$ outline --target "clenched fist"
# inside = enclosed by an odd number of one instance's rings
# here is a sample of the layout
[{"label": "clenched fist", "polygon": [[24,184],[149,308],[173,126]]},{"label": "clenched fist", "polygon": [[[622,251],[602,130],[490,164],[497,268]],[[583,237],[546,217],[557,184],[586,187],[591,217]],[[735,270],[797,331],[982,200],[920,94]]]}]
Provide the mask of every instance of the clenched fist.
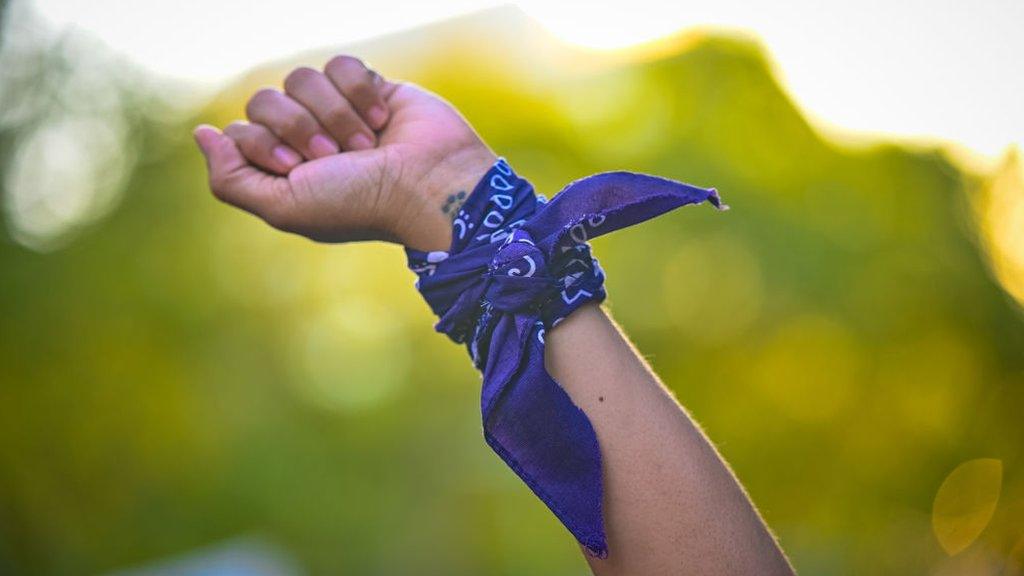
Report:
[{"label": "clenched fist", "polygon": [[283,91],[268,88],[256,92],[245,107],[249,122],[234,122],[222,132],[206,124],[195,129],[195,138],[207,161],[211,190],[217,198],[257,215],[276,228],[328,242],[375,239],[393,241],[421,250],[447,250],[455,208],[452,195],[460,202],[497,158],[458,112],[440,97],[411,84],[389,82],[352,56],[336,56],[321,71],[298,67],[285,78]]}]

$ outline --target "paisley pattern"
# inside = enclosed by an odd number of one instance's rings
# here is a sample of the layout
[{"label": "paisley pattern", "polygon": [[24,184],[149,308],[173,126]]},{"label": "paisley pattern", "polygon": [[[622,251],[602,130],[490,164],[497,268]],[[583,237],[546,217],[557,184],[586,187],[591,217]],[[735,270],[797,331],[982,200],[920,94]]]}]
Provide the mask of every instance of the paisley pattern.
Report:
[{"label": "paisley pattern", "polygon": [[707,201],[725,210],[715,190],[698,188],[663,178],[626,172],[611,172],[591,176],[569,184],[549,202],[535,194],[529,182],[517,176],[503,158],[486,173],[455,217],[450,250],[425,253],[406,249],[410,269],[418,275],[417,287],[439,320],[434,328],[467,347],[475,367],[483,372],[481,404],[485,440],[551,510],[590,553],[602,558],[608,554],[602,512],[601,458],[597,438],[588,419],[544,368],[545,333],[580,306],[605,299],[604,275],[587,242],[592,238],[637,223],[684,205]]}]

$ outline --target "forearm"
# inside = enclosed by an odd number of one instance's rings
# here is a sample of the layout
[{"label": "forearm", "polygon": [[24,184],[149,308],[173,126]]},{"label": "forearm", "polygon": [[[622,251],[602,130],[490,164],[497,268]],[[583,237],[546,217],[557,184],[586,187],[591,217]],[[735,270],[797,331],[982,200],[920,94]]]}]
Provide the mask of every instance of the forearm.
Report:
[{"label": "forearm", "polygon": [[784,556],[733,475],[708,440],[643,361],[605,311],[596,305],[588,305],[577,311],[548,333],[546,360],[548,370],[591,421],[600,442],[604,483],[604,512],[610,555],[605,560],[587,558],[598,576],[629,574],[788,574],[792,572]]}]

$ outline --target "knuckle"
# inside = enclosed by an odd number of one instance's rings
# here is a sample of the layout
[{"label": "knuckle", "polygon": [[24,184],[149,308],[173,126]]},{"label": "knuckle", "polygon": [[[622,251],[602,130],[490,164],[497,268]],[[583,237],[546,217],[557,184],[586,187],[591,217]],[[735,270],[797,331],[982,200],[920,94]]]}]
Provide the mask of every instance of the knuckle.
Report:
[{"label": "knuckle", "polygon": [[282,133],[290,137],[302,137],[310,134],[314,131],[310,122],[305,115],[297,113],[289,115],[283,119],[280,129]]},{"label": "knuckle", "polygon": [[278,95],[278,91],[272,88],[262,88],[253,94],[246,106],[246,113],[248,117],[252,118],[254,114],[258,114],[261,108],[274,101]]},{"label": "knuckle", "polygon": [[245,181],[236,173],[232,172],[227,174],[220,174],[215,176],[211,176],[211,189],[215,197],[223,202],[232,205],[237,206],[245,188]]},{"label": "knuckle", "polygon": [[376,91],[371,79],[367,74],[367,78],[363,78],[347,87],[346,95],[360,105],[367,107],[377,100]]},{"label": "knuckle", "polygon": [[241,121],[234,121],[226,126],[222,131],[226,134],[237,141],[241,137],[247,132],[248,123]]},{"label": "knuckle", "polygon": [[344,77],[355,72],[361,73],[367,69],[362,61],[350,55],[337,55],[329,60],[324,67],[326,73],[340,77]]},{"label": "knuckle", "polygon": [[286,91],[290,93],[300,89],[311,81],[321,73],[309,67],[298,67],[289,73],[284,80],[284,86]]},{"label": "knuckle", "polygon": [[352,108],[346,104],[335,107],[325,113],[325,122],[335,129],[344,129],[348,130],[354,124],[357,119]]}]

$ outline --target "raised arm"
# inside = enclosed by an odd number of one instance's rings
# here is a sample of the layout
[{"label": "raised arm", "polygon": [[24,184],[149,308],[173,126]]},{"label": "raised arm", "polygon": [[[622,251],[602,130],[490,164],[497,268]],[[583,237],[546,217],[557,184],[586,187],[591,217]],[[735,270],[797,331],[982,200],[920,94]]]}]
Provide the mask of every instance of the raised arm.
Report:
[{"label": "raised arm", "polygon": [[[497,159],[458,113],[440,98],[414,86],[387,82],[352,57],[331,59],[323,72],[306,68],[295,70],[284,82],[285,91],[260,90],[246,107],[250,122],[233,123],[222,133],[209,126],[198,127],[194,136],[208,161],[211,189],[219,199],[258,215],[275,227],[322,241],[373,239],[393,241],[421,251],[447,251],[451,238],[453,217],[477,182]],[[548,331],[545,361],[548,370],[589,419],[600,443],[604,492],[603,510],[609,555],[606,559],[587,558],[597,575],[714,574],[789,574],[792,569],[735,478],[709,442],[642,360],[604,310],[589,303]]]},{"label": "raised arm", "polygon": [[550,371],[592,422],[600,442],[604,466],[605,514],[610,553],[605,560],[587,558],[597,576],[705,574],[740,575],[792,574],[786,559],[731,471],[697,426],[657,378],[603,308],[586,305],[549,332],[547,363]]}]

